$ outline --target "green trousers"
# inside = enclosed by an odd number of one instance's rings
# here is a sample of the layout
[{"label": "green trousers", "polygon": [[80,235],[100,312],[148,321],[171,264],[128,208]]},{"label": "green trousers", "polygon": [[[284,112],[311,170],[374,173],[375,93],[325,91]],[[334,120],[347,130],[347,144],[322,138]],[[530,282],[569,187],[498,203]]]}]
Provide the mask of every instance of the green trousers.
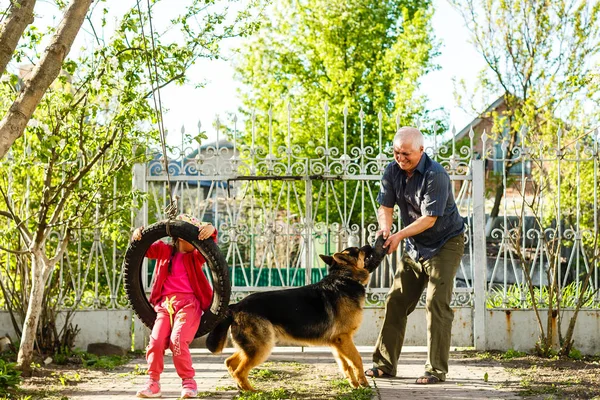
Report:
[{"label": "green trousers", "polygon": [[398,362],[404,339],[408,315],[415,309],[424,290],[426,288],[427,347],[428,353],[425,370],[436,376],[443,382],[447,377],[452,323],[455,315],[450,307],[453,290],[454,279],[464,252],[464,238],[462,234],[448,240],[437,254],[430,259],[420,262],[415,261],[405,254],[396,271],[393,284],[388,294],[385,310],[385,316],[373,356],[373,362],[374,366],[391,375],[396,375]]}]

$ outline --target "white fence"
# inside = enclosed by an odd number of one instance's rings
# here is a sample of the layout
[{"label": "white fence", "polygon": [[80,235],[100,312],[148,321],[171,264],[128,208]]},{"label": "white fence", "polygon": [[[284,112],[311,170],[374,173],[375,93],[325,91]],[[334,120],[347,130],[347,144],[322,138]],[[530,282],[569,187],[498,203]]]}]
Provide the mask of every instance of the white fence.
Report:
[{"label": "white fence", "polygon": [[[134,225],[147,225],[163,218],[163,209],[171,195],[178,196],[180,210],[213,222],[219,228],[219,244],[230,266],[234,301],[254,291],[306,284],[320,279],[326,271],[317,254],[330,253],[348,246],[373,242],[377,226],[376,217],[378,185],[383,169],[392,159],[390,143],[397,125],[380,114],[368,122],[363,112],[353,116],[346,114],[331,122],[326,109],[318,119],[322,136],[314,135],[302,142],[294,141],[300,135],[292,113],[278,123],[270,112],[261,117],[253,115],[243,129],[238,129],[235,118],[228,125],[228,140],[222,140],[224,127],[216,125],[216,143],[193,145],[182,131],[182,142],[169,156],[170,195],[160,153],[155,155],[150,163],[134,167],[133,187],[149,194],[144,207],[136,212]],[[498,141],[472,131],[464,138],[448,135],[431,137],[426,152],[444,166],[454,182],[454,195],[466,225],[466,252],[457,277],[453,303],[455,307],[473,307],[473,322],[468,324],[475,346],[486,347],[486,309],[530,309],[526,284],[531,281],[542,306],[546,295],[543,288],[553,281],[563,290],[558,294],[565,308],[570,308],[583,289],[586,297],[584,309],[595,310],[600,303],[596,240],[598,236],[598,145],[596,132],[566,144],[561,131],[545,142],[522,132],[516,145],[503,138]],[[121,264],[126,242],[101,237],[99,229],[81,230],[80,237],[88,237],[92,247],[76,249],[77,259],[66,256],[52,278],[60,281],[59,303],[65,308],[75,305],[82,309],[125,309]],[[398,254],[389,255],[368,284],[368,307],[381,307],[393,277]],[[5,286],[11,286],[10,272],[19,258],[0,249],[0,278]],[[498,219],[485,218],[491,207],[490,194],[500,186],[502,194]],[[336,135],[330,136],[333,125],[339,126]],[[589,287],[582,287],[589,271]],[[99,217],[111,210],[96,210]],[[556,262],[556,275],[549,274]]]}]

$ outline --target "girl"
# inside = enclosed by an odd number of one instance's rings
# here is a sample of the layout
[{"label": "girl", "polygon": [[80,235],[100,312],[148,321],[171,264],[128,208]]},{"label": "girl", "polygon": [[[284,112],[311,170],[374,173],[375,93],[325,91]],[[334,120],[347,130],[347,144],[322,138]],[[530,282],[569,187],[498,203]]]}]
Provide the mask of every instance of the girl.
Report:
[{"label": "girl", "polygon": [[[205,259],[190,243],[180,238],[173,238],[172,246],[160,240],[152,244],[146,254],[147,258],[157,260],[149,302],[154,306],[157,316],[146,351],[149,379],[143,389],[139,390],[136,395],[143,398],[161,397],[160,376],[164,368],[164,353],[167,347],[171,349],[175,368],[182,381],[181,398],[197,397],[197,385],[194,379],[195,374],[189,349],[189,345],[198,329],[203,312],[210,307],[212,296],[212,289],[202,270]],[[202,240],[212,237],[216,243],[217,235],[216,228],[209,223],[203,223],[190,215],[182,214],[175,218],[198,226],[199,230],[198,239]],[[133,232],[132,240],[140,240],[144,227],[139,227]]]}]

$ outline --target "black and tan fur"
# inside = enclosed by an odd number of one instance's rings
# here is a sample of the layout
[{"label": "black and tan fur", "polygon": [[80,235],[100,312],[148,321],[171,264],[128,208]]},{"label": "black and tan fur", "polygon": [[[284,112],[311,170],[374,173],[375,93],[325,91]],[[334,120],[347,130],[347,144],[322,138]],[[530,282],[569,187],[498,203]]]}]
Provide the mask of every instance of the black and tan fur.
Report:
[{"label": "black and tan fur", "polygon": [[[320,255],[329,267],[328,275],[317,283],[298,288],[266,292],[254,293],[236,304],[230,305],[227,316],[207,337],[207,348],[214,353],[220,353],[225,345],[230,326],[232,339],[238,350],[224,362],[228,370],[241,390],[254,390],[248,379],[250,370],[265,361],[269,356],[273,347],[278,343],[293,344],[305,346],[330,346],[340,369],[354,388],[369,385],[363,371],[362,361],[353,341],[353,336],[361,324],[366,291],[364,286],[368,283],[370,272],[378,266],[386,251],[375,251],[370,245],[360,248],[352,247],[331,256]],[[378,239],[379,247],[383,244]]]}]

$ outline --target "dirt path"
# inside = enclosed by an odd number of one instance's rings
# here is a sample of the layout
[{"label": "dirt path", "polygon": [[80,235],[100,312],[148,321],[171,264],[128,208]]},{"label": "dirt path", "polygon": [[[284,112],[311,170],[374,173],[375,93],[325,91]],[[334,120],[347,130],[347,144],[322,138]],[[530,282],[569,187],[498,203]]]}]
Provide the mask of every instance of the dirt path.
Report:
[{"label": "dirt path", "polygon": [[[352,391],[342,378],[330,352],[323,348],[277,348],[269,360],[254,371],[251,377],[254,386],[262,392],[258,397],[241,393],[236,389],[223,364],[224,360],[233,349],[228,349],[224,355],[213,355],[202,349],[193,349],[193,360],[196,371],[200,398],[215,399],[346,399],[351,400],[382,399],[386,400],[403,399],[521,399],[524,394],[529,399],[552,399],[569,398],[592,399],[595,392],[573,392],[563,391],[581,384],[589,384],[583,377],[576,378],[578,371],[570,379],[568,371],[554,371],[568,381],[567,385],[559,390],[552,383],[559,383],[557,376],[551,384],[541,387],[526,385],[532,382],[528,374],[537,363],[527,359],[502,361],[494,358],[486,358],[471,352],[453,352],[447,383],[427,386],[414,384],[415,378],[422,372],[426,357],[424,348],[406,348],[401,358],[397,378],[371,380],[372,391]],[[116,400],[133,399],[136,391],[146,380],[143,370],[145,363],[143,357],[132,361],[117,371],[105,372],[70,369],[62,369],[57,379],[63,381],[50,387],[44,398],[51,399],[73,399]],[[161,382],[164,399],[177,399],[180,391],[180,381],[168,356]],[[371,348],[360,348],[365,368],[370,367]],[[594,369],[592,364],[583,369],[592,376],[600,376],[600,365]],[[40,387],[33,377],[24,387]],[[544,367],[540,365],[533,373],[539,376]],[[600,391],[596,383],[596,390]]]}]

